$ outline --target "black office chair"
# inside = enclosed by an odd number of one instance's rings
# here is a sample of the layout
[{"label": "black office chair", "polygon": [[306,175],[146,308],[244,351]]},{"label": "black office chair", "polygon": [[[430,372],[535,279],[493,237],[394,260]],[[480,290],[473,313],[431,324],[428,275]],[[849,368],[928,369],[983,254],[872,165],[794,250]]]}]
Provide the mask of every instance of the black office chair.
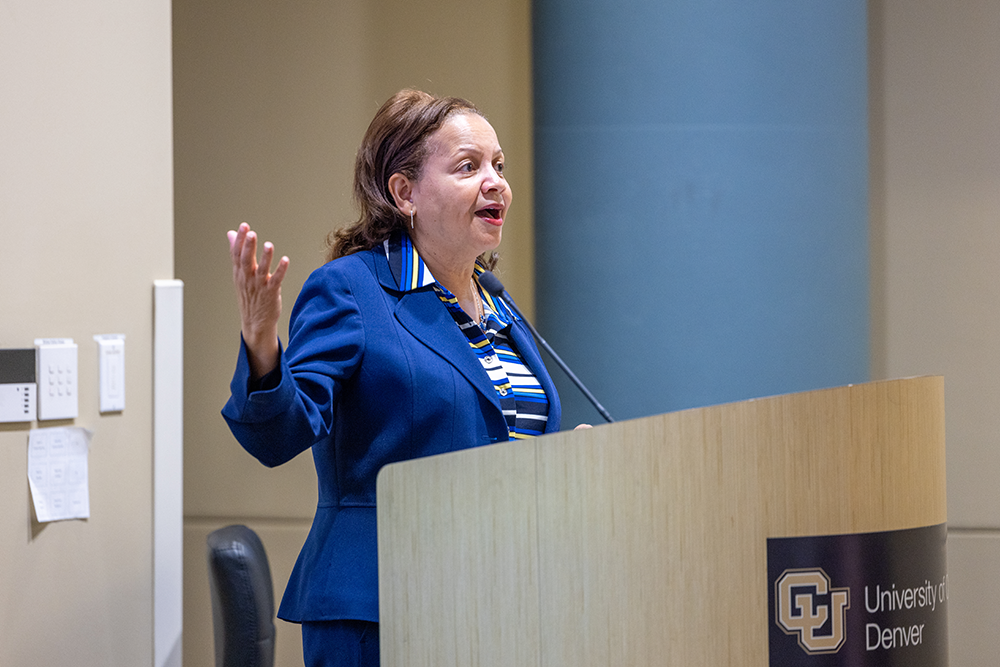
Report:
[{"label": "black office chair", "polygon": [[270,569],[264,547],[256,533],[244,525],[231,525],[212,532],[207,539],[207,547],[213,619],[216,667],[273,667],[275,646],[274,602]]}]

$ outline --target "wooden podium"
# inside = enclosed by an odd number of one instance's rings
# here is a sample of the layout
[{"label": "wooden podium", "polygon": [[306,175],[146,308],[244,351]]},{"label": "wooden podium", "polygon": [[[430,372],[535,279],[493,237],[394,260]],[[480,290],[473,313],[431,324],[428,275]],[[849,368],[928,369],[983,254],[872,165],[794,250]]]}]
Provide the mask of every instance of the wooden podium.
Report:
[{"label": "wooden podium", "polygon": [[943,382],[939,376],[868,383],[689,410],[394,464],[382,470],[377,485],[382,667],[651,665],[702,666],[768,664],[767,538],[881,532],[944,524],[946,517]]}]

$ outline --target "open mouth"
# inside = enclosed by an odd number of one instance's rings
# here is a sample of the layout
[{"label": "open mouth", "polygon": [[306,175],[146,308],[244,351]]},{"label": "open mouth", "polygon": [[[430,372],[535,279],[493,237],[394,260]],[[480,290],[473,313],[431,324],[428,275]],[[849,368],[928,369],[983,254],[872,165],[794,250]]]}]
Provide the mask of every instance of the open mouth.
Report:
[{"label": "open mouth", "polygon": [[476,212],[477,216],[484,218],[490,221],[501,221],[502,209],[498,208],[484,208]]}]

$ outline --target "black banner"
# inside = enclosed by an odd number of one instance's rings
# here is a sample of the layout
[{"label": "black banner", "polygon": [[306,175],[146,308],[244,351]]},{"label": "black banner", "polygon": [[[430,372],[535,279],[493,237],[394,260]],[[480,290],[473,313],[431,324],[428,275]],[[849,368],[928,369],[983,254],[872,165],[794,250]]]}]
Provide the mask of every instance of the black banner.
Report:
[{"label": "black banner", "polygon": [[777,667],[877,666],[882,667],[945,667],[947,663],[947,614],[946,523],[935,526],[877,533],[768,539],[767,552],[770,621],[769,626],[770,666]]}]

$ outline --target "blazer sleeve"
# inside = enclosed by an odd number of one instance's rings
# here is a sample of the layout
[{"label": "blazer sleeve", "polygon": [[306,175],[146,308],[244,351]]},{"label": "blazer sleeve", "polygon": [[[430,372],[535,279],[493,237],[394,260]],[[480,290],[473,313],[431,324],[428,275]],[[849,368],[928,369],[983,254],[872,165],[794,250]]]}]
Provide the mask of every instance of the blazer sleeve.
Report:
[{"label": "blazer sleeve", "polygon": [[332,432],[335,415],[334,406],[342,388],[360,365],[364,352],[364,320],[351,289],[350,273],[338,269],[335,262],[320,268],[306,281],[292,311],[287,349],[282,348],[279,362],[280,376],[275,386],[256,391],[251,390],[249,365],[245,345],[241,342],[236,370],[231,385],[231,395],[222,412],[234,436],[246,450],[265,465],[272,467],[287,462]]}]

